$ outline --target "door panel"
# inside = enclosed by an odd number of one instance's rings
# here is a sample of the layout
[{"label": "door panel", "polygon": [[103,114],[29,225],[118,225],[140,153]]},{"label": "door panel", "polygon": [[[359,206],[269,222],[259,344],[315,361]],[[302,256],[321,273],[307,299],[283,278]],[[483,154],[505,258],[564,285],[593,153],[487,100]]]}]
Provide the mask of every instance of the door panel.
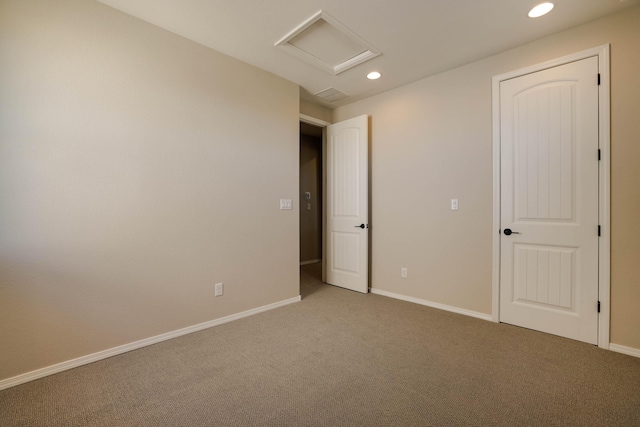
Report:
[{"label": "door panel", "polygon": [[[366,115],[328,126],[327,131],[327,262],[326,276],[328,283],[364,293],[368,292],[368,118]],[[359,228],[362,223],[365,228]]]},{"label": "door panel", "polygon": [[501,154],[501,230],[511,229],[515,234],[501,234],[500,321],[596,344],[598,328],[597,300],[598,296],[598,90],[597,82],[598,58],[593,57],[500,82]]},{"label": "door panel", "polygon": [[529,89],[513,97],[514,117],[518,121],[514,130],[514,158],[518,160],[516,177],[517,182],[515,218],[519,220],[573,220],[574,204],[574,188],[575,176],[574,172],[575,154],[572,126],[574,121],[573,112],[575,105],[575,82],[558,81]]},{"label": "door panel", "polygon": [[350,274],[359,274],[359,269],[360,265],[359,258],[360,240],[361,240],[358,232],[332,232],[332,243],[333,255],[332,257],[333,271]]},{"label": "door panel", "polygon": [[575,301],[576,291],[574,274],[575,268],[576,250],[575,248],[514,244],[514,265],[513,265],[515,281],[518,285],[514,290],[513,301],[523,304],[541,305],[553,308],[575,311]]}]

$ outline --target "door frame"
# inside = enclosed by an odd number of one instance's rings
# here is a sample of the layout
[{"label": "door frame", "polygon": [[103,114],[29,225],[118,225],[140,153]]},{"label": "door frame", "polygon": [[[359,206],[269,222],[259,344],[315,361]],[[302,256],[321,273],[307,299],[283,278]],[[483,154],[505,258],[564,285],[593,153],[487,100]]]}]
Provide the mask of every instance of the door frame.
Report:
[{"label": "door frame", "polygon": [[499,305],[500,293],[500,204],[501,199],[500,174],[501,161],[500,82],[594,56],[598,57],[600,84],[598,100],[599,104],[599,146],[601,158],[599,169],[599,201],[598,212],[601,235],[598,241],[598,291],[600,306],[600,312],[598,318],[598,346],[609,350],[610,340],[610,67],[609,63],[610,53],[610,44],[600,46],[506,73],[494,76],[492,80],[492,118],[493,140],[493,213],[492,286],[492,321],[500,322],[500,309]]},{"label": "door frame", "polygon": [[[332,123],[300,113],[299,116],[299,121],[305,123],[322,128],[322,210],[321,214],[322,228],[322,251],[321,256],[322,268],[321,270],[322,274],[321,279],[323,283],[326,283],[326,216],[326,156],[327,147],[326,146],[326,128]],[[300,233],[300,228],[297,232]],[[298,191],[299,194],[300,189]]]}]

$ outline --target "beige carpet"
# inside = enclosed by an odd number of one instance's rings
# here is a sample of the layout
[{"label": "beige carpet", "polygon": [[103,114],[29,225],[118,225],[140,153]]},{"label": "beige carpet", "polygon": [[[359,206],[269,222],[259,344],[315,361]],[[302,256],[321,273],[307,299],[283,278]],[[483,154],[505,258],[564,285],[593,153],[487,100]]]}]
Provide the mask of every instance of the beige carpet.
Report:
[{"label": "beige carpet", "polygon": [[0,426],[596,426],[640,426],[640,359],[603,350],[586,344],[502,324],[497,324],[374,295],[364,295],[321,284],[317,278],[319,264],[302,268],[302,302],[101,361],[0,392]]}]

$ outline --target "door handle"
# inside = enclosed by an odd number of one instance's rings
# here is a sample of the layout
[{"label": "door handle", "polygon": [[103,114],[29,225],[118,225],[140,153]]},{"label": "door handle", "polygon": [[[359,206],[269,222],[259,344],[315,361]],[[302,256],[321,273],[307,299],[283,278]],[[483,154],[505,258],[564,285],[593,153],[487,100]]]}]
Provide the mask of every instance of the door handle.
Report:
[{"label": "door handle", "polygon": [[366,227],[365,224],[361,224],[361,225],[354,226],[354,227],[364,229]]},{"label": "door handle", "polygon": [[508,236],[512,234],[521,234],[520,232],[516,232],[511,230],[512,229],[507,228],[503,230],[504,234]]}]

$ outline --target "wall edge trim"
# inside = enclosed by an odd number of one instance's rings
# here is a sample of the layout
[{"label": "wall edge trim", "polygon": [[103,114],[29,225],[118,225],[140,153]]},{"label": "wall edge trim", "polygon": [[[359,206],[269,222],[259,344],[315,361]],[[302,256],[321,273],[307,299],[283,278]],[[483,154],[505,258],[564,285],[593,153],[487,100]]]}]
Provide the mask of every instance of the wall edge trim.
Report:
[{"label": "wall edge trim", "polygon": [[488,321],[492,321],[492,315],[474,311],[426,300],[404,295],[386,291],[375,288],[370,288],[370,293],[418,304],[438,309],[468,316]]},{"label": "wall edge trim", "polygon": [[151,345],[192,333],[227,323],[301,301],[301,295],[295,297],[220,318],[179,329],[133,342],[94,353],[14,376],[6,379],[0,380],[0,390],[6,389],[54,374],[68,370]]},{"label": "wall edge trim", "polygon": [[609,350],[619,353],[620,353],[640,358],[640,349],[638,349],[621,345],[612,343],[610,344],[609,345]]}]

